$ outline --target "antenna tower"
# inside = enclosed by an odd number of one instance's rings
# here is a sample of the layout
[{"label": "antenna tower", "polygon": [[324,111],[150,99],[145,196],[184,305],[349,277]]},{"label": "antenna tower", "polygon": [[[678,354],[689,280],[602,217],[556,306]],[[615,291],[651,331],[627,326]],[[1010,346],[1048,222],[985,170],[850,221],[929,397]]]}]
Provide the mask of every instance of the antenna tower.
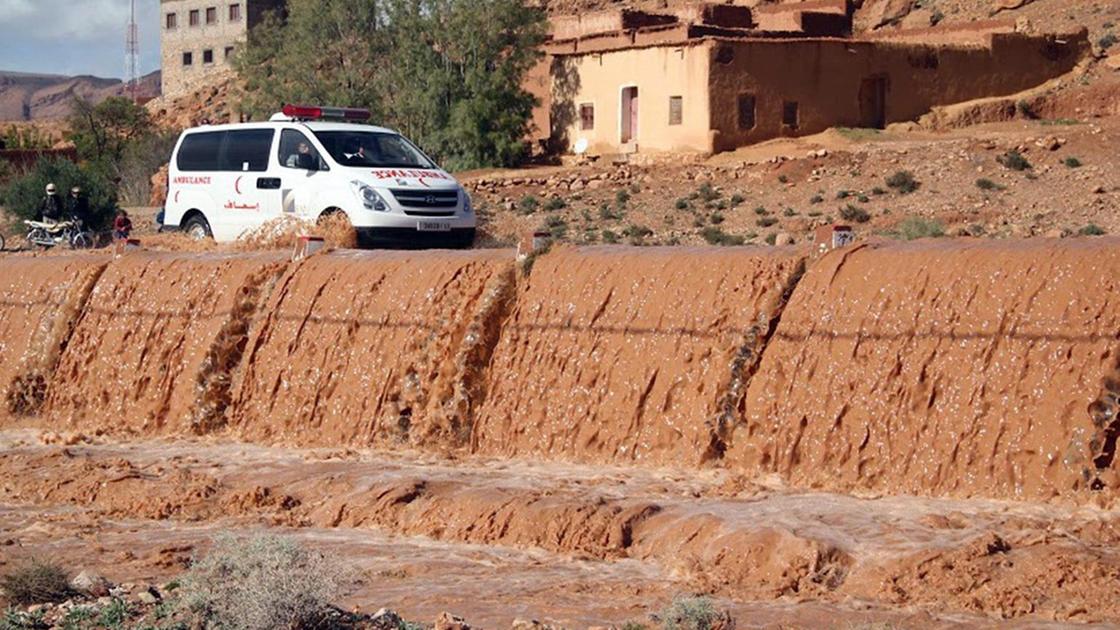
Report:
[{"label": "antenna tower", "polygon": [[125,77],[127,93],[134,102],[138,99],[139,79],[139,40],[138,27],[136,21],[135,0],[131,0],[130,19],[126,31],[126,38]]}]

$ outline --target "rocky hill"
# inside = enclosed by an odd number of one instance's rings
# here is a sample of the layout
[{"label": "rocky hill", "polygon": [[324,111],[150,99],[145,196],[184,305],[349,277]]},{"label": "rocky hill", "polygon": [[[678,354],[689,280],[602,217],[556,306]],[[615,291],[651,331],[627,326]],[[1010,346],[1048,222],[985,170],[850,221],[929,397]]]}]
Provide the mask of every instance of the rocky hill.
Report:
[{"label": "rocky hill", "polygon": [[[18,121],[60,119],[68,116],[71,99],[77,96],[97,102],[112,96],[124,95],[126,86],[120,79],[108,79],[85,75],[75,77],[0,71],[0,121]],[[140,94],[150,97],[158,95],[160,90],[160,72],[156,71],[143,77],[140,86]]]}]

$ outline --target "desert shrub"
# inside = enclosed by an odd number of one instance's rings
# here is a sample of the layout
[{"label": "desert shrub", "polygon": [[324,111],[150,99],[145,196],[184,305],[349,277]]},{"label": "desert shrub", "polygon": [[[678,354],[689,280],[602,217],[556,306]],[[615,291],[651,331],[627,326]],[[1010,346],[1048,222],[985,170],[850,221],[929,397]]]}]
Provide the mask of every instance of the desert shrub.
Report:
[{"label": "desert shrub", "polygon": [[997,157],[997,162],[1009,169],[1017,171],[1026,171],[1032,167],[1028,160],[1017,150],[1011,150]]},{"label": "desert shrub", "polygon": [[641,190],[641,186],[637,183],[635,183],[631,185],[629,190],[631,194],[636,195],[640,193],[642,189]]},{"label": "desert shrub", "polygon": [[755,224],[763,228],[769,227],[774,225],[779,222],[776,218],[768,216],[764,216],[757,219]]},{"label": "desert shrub", "polygon": [[653,235],[653,231],[649,228],[645,226],[637,224],[631,224],[624,230],[623,234],[632,239],[641,239]]},{"label": "desert shrub", "polygon": [[736,193],[731,196],[730,200],[731,206],[735,207],[736,206],[740,205],[745,201],[745,197],[738,193]]},{"label": "desert shrub", "polygon": [[823,195],[817,194],[810,198],[809,203],[812,204],[818,204],[824,201]]},{"label": "desert shrub", "polygon": [[767,216],[769,213],[767,209],[763,206],[759,206],[754,209],[754,214],[761,216]]},{"label": "desert shrub", "polygon": [[1078,234],[1084,236],[1098,236],[1105,235],[1107,231],[1095,224],[1091,223],[1079,229]]},{"label": "desert shrub", "polygon": [[705,201],[713,201],[717,199],[721,196],[721,193],[713,188],[710,183],[706,182],[701,185],[697,191],[699,193],[699,197]]},{"label": "desert shrub", "polygon": [[222,534],[215,540],[212,550],[194,563],[182,580],[181,601],[183,606],[211,627],[265,630],[276,628],[302,629],[318,627],[330,609],[330,603],[341,595],[350,578],[336,560],[307,549],[292,539],[269,535],[241,538]]},{"label": "desert shrub", "polygon": [[885,182],[888,187],[897,191],[902,194],[908,194],[917,190],[920,186],[920,184],[909,171],[899,171],[886,178]]},{"label": "desert shrub", "polygon": [[107,225],[117,209],[117,199],[115,191],[110,181],[94,169],[79,166],[67,160],[44,159],[38,161],[34,167],[24,175],[13,179],[4,190],[0,200],[10,213],[21,219],[30,219],[36,217],[47,183],[55,183],[61,195],[68,196],[70,188],[76,185],[81,187],[83,194],[89,200],[89,214],[86,218],[88,227],[98,229]]},{"label": "desert shrub", "polygon": [[1002,190],[1005,188],[998,183],[986,178],[981,178],[976,180],[975,185],[980,189],[986,191],[995,191]]},{"label": "desert shrub", "polygon": [[725,232],[720,228],[712,226],[702,229],[700,235],[708,244],[725,246],[734,245],[742,245],[745,241],[744,236],[732,235]]},{"label": "desert shrub", "polygon": [[131,612],[127,602],[119,598],[113,598],[112,602],[101,611],[97,621],[99,627],[114,629],[122,628],[131,615]]},{"label": "desert shrub", "polygon": [[616,213],[610,208],[609,204],[604,202],[599,209],[599,217],[603,220],[620,220],[623,218],[621,213]]},{"label": "desert shrub", "polygon": [[533,214],[539,208],[540,204],[539,200],[535,196],[530,194],[522,197],[518,202],[518,209],[520,213],[526,215]]},{"label": "desert shrub", "polygon": [[846,221],[858,223],[866,223],[871,219],[871,215],[864,209],[849,203],[848,205],[839,210],[839,214],[842,219]]},{"label": "desert shrub", "polygon": [[648,626],[640,621],[635,621],[631,620],[626,622],[621,625],[620,630],[648,630]]},{"label": "desert shrub", "polygon": [[857,201],[861,203],[868,203],[870,202],[870,198],[865,194],[861,194],[857,197]]},{"label": "desert shrub", "polygon": [[716,212],[709,217],[709,221],[714,225],[719,225],[725,221],[725,217],[723,214]]},{"label": "desert shrub", "polygon": [[1120,41],[1116,34],[1110,32],[1101,37],[1098,41],[1098,44],[1102,50],[1107,50]]},{"label": "desert shrub", "polygon": [[798,214],[797,211],[792,208],[787,207],[783,211],[783,216],[790,217],[796,216]]},{"label": "desert shrub", "polygon": [[1078,158],[1074,157],[1069,157],[1062,161],[1065,166],[1072,169],[1081,167],[1083,164]]},{"label": "desert shrub", "polygon": [[619,235],[611,230],[602,230],[602,240],[607,243],[612,244],[618,243],[619,239]]},{"label": "desert shrub", "polygon": [[683,198],[678,198],[675,203],[675,208],[679,210],[684,210],[689,208],[689,201]]},{"label": "desert shrub", "polygon": [[872,194],[879,196],[886,194],[886,190],[880,187],[874,187],[872,190]]},{"label": "desert shrub", "polygon": [[843,200],[847,198],[851,195],[851,192],[847,190],[839,190],[836,196],[836,200]]},{"label": "desert shrub", "polygon": [[764,238],[764,242],[765,242],[769,245],[775,245],[776,241],[777,235],[776,233],[770,233]]},{"label": "desert shrub", "polygon": [[1025,100],[1019,100],[1016,104],[1016,110],[1023,118],[1033,119],[1037,118],[1037,115],[1030,103]]},{"label": "desert shrub", "polygon": [[621,189],[616,192],[615,197],[616,203],[620,206],[624,205],[631,199],[631,195],[626,189]]},{"label": "desert shrub", "polygon": [[559,197],[553,197],[548,200],[545,205],[545,210],[550,211],[557,211],[563,209],[567,207],[567,203],[563,199]]},{"label": "desert shrub", "polygon": [[789,182],[789,177],[784,174],[778,176],[778,181],[781,183],[785,184]]},{"label": "desert shrub", "polygon": [[932,238],[941,237],[945,235],[944,227],[940,222],[934,219],[928,219],[917,216],[908,216],[899,223],[897,229],[898,236],[906,240],[913,240],[923,238]]},{"label": "desert shrub", "polygon": [[44,603],[54,603],[63,601],[72,595],[67,574],[64,568],[52,562],[35,560],[0,577],[0,587],[11,602],[18,605],[28,605]]},{"label": "desert shrub", "polygon": [[568,225],[565,219],[556,215],[551,215],[546,221],[546,226],[553,238],[562,238],[567,235]]},{"label": "desert shrub", "polygon": [[729,615],[725,612],[718,610],[710,599],[706,597],[678,597],[660,615],[663,630],[707,630],[722,625],[729,625]]}]

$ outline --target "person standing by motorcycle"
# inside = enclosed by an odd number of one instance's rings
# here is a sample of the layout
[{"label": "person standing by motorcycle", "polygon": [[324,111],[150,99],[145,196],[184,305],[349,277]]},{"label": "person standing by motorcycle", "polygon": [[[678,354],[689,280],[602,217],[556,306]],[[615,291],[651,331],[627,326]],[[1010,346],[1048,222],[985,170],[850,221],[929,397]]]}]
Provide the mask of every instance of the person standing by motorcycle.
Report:
[{"label": "person standing by motorcycle", "polygon": [[81,192],[80,187],[75,185],[71,189],[68,201],[68,213],[70,218],[80,227],[84,226],[89,214],[89,201]]},{"label": "person standing by motorcycle", "polygon": [[49,183],[46,187],[46,195],[41,202],[38,215],[37,220],[44,222],[55,223],[61,221],[65,211],[63,199],[57,193],[57,189],[54,183]]}]

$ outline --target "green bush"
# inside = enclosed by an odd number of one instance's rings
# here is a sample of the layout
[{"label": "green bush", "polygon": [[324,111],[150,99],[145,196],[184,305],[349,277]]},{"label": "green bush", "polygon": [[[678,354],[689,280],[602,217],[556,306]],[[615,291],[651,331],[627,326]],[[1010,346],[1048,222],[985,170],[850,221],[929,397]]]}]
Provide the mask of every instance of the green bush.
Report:
[{"label": "green bush", "polygon": [[545,210],[550,211],[557,211],[567,207],[567,203],[561,198],[557,197],[553,197],[548,200],[545,205]]},{"label": "green bush", "polygon": [[182,580],[181,601],[183,606],[209,627],[267,630],[275,628],[314,628],[323,622],[330,609],[330,603],[340,597],[351,578],[340,566],[339,561],[307,549],[293,539],[265,534],[245,539],[222,534],[216,539],[210,552],[196,561]]},{"label": "green bush", "polygon": [[812,204],[818,204],[824,201],[823,195],[817,194],[810,198],[809,203]]},{"label": "green bush", "polygon": [[61,602],[73,595],[65,569],[53,562],[36,560],[0,577],[0,588],[11,602],[18,605],[26,605]]},{"label": "green bush", "polygon": [[632,239],[641,239],[653,235],[653,231],[649,228],[645,226],[637,224],[631,224],[624,230],[623,234]]},{"label": "green bush", "polygon": [[676,209],[680,210],[684,210],[689,208],[689,201],[683,198],[676,199],[675,205]]},{"label": "green bush", "polygon": [[842,219],[846,221],[858,223],[866,223],[871,219],[871,215],[864,209],[849,203],[847,206],[839,210],[839,214]]},{"label": "green bush", "polygon": [[700,234],[703,239],[708,243],[714,245],[728,246],[741,245],[745,242],[744,236],[732,235],[727,233],[718,227],[710,226],[703,229]]},{"label": "green bush", "polygon": [[1084,236],[1098,236],[1105,235],[1106,231],[1098,225],[1090,223],[1079,230],[1077,234]]},{"label": "green bush", "polygon": [[740,205],[745,201],[745,197],[738,193],[736,193],[731,196],[730,202],[732,207]]},{"label": "green bush", "polygon": [[975,181],[975,185],[980,189],[986,191],[993,191],[1004,190],[1003,186],[987,178],[981,178]]},{"label": "green bush", "polygon": [[836,200],[843,200],[847,198],[851,195],[851,192],[847,190],[839,190],[836,196]]},{"label": "green bush", "polygon": [[899,237],[905,240],[912,240],[924,238],[937,238],[945,235],[944,227],[940,222],[934,219],[928,219],[917,216],[908,216],[899,223],[897,229],[897,233]]},{"label": "green bush", "polygon": [[885,182],[888,187],[897,191],[901,194],[908,194],[917,190],[920,186],[920,184],[909,171],[899,171],[885,179]]},{"label": "green bush", "polygon": [[660,614],[663,630],[710,630],[728,615],[717,610],[713,602],[708,597],[678,597]]},{"label": "green bush", "polygon": [[518,208],[521,214],[528,215],[535,213],[540,205],[539,200],[533,195],[525,195],[518,201]]},{"label": "green bush", "polygon": [[1066,167],[1073,169],[1079,168],[1084,165],[1078,158],[1074,157],[1069,157],[1062,161]]},{"label": "green bush", "polygon": [[721,193],[713,188],[710,183],[706,182],[699,187],[698,191],[699,197],[705,201],[713,201],[717,199],[721,196]]},{"label": "green bush", "polygon": [[709,220],[713,225],[717,225],[722,224],[725,220],[725,216],[722,214],[717,212],[712,214],[709,218]]},{"label": "green bush", "polygon": [[616,202],[620,207],[625,205],[631,198],[630,194],[626,189],[621,189],[616,192],[615,197]]},{"label": "green bush", "polygon": [[1098,41],[1098,44],[1102,50],[1107,50],[1120,41],[1116,34],[1110,32],[1101,37]]},{"label": "green bush", "polygon": [[764,228],[772,226],[778,223],[778,219],[769,216],[765,216],[757,219],[755,224],[760,227]]},{"label": "green bush", "polygon": [[767,209],[763,206],[759,206],[754,209],[754,214],[761,216],[767,216],[769,213]]},{"label": "green bush", "polygon": [[1024,171],[1032,168],[1030,163],[1018,150],[1011,150],[997,157],[997,162],[1009,169],[1017,171]]},{"label": "green bush", "polygon": [[607,243],[614,244],[619,242],[619,235],[611,230],[602,230],[602,240]]},{"label": "green bush", "polygon": [[117,209],[117,199],[115,191],[108,179],[92,169],[79,166],[67,160],[44,159],[37,162],[34,168],[26,174],[12,180],[4,190],[0,202],[6,207],[8,212],[22,219],[33,219],[37,214],[48,183],[55,183],[61,195],[68,196],[70,188],[75,185],[79,185],[89,202],[90,212],[86,218],[89,229],[99,230],[108,226]]}]

